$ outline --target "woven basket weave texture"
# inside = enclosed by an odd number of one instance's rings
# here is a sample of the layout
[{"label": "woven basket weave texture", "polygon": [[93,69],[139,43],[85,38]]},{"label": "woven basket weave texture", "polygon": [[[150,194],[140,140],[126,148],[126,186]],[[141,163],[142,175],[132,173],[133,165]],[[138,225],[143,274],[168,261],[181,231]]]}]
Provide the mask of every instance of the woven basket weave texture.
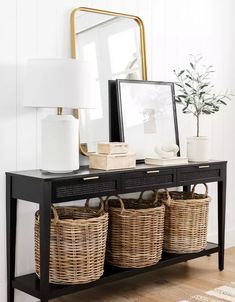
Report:
[{"label": "woven basket weave texture", "polygon": [[159,197],[166,206],[165,215],[164,238],[164,251],[171,253],[176,253],[181,254],[198,252],[206,248],[207,242],[208,221],[209,203],[211,199],[208,195],[208,187],[204,184],[206,190],[204,194],[199,194],[195,193],[195,186],[193,187],[192,192],[165,191],[165,192],[158,193]]},{"label": "woven basket weave texture", "polygon": [[[51,231],[50,246],[50,262],[49,277],[50,283],[61,284],[81,284],[90,282],[99,279],[102,275],[104,271],[104,264],[108,224],[108,213],[104,213],[104,207],[102,199],[100,210],[96,210],[89,208],[89,200],[87,200],[85,207],[71,206],[73,207],[52,207]],[[35,215],[35,255],[36,273],[40,278],[40,214],[38,210]]]},{"label": "woven basket weave texture", "polygon": [[155,199],[147,201],[143,199],[141,194],[140,199],[123,199],[119,198],[113,199],[108,199],[106,203],[109,209],[109,225],[106,258],[108,263],[123,268],[140,268],[156,264],[161,258],[163,246],[164,215],[165,209],[164,205],[158,205]]}]

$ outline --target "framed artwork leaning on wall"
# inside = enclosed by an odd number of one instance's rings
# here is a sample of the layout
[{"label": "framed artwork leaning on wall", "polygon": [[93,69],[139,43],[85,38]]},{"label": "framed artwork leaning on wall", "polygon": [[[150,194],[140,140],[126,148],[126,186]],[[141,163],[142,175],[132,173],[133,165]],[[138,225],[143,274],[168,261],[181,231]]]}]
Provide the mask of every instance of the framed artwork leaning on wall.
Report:
[{"label": "framed artwork leaning on wall", "polygon": [[[120,141],[128,143],[131,151],[136,152],[138,162],[145,160],[144,158],[154,155],[156,151],[156,149],[164,145],[173,144],[179,145],[179,140],[177,119],[174,87],[174,83],[170,82],[149,81],[137,80],[116,80],[116,97],[112,98],[111,102],[116,102],[116,107],[117,117],[110,117],[117,121],[118,127],[118,131],[117,131]],[[114,86],[114,81],[108,85]],[[113,109],[115,106],[113,103],[112,105]],[[113,125],[111,124],[111,130]]]}]

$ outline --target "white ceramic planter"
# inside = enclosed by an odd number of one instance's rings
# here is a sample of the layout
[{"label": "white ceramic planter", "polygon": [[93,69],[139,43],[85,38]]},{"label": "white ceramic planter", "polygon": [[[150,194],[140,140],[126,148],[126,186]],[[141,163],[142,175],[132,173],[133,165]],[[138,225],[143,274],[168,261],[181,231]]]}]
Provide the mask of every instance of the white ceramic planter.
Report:
[{"label": "white ceramic planter", "polygon": [[209,142],[209,141],[208,137],[204,136],[200,136],[198,137],[188,137],[187,140],[187,156],[189,161],[202,161],[200,162],[208,161],[210,157]]}]

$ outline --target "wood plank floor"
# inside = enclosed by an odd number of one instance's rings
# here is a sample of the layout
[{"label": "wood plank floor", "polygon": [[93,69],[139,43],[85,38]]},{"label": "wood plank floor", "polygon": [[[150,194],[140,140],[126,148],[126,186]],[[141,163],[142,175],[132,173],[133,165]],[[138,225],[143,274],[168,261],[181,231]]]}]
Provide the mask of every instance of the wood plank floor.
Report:
[{"label": "wood plank floor", "polygon": [[78,294],[63,297],[52,301],[57,302],[170,302],[177,301],[188,298],[195,294],[201,294],[216,287],[226,284],[230,282],[235,282],[235,247],[226,250],[225,265],[225,270],[222,272],[218,271],[217,266],[217,253],[209,257],[204,257],[179,264],[153,272],[147,273],[121,281],[102,286],[84,291]]}]

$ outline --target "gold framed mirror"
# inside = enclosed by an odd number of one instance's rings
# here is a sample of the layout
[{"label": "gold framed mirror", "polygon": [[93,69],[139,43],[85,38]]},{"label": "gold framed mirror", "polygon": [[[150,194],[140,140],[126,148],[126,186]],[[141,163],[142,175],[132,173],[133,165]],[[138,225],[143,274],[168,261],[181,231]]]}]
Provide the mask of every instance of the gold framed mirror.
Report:
[{"label": "gold framed mirror", "polygon": [[95,93],[97,101],[97,109],[87,110],[77,109],[73,111],[74,116],[80,119],[80,153],[86,156],[92,152],[96,152],[96,146],[98,142],[109,141],[109,122],[108,99],[108,80],[115,79],[147,79],[146,49],[145,40],[145,34],[143,21],[137,16],[85,7],[78,7],[73,10],[71,14],[71,38],[72,58],[79,58],[90,61],[94,64],[96,72],[96,87],[92,87]]}]

